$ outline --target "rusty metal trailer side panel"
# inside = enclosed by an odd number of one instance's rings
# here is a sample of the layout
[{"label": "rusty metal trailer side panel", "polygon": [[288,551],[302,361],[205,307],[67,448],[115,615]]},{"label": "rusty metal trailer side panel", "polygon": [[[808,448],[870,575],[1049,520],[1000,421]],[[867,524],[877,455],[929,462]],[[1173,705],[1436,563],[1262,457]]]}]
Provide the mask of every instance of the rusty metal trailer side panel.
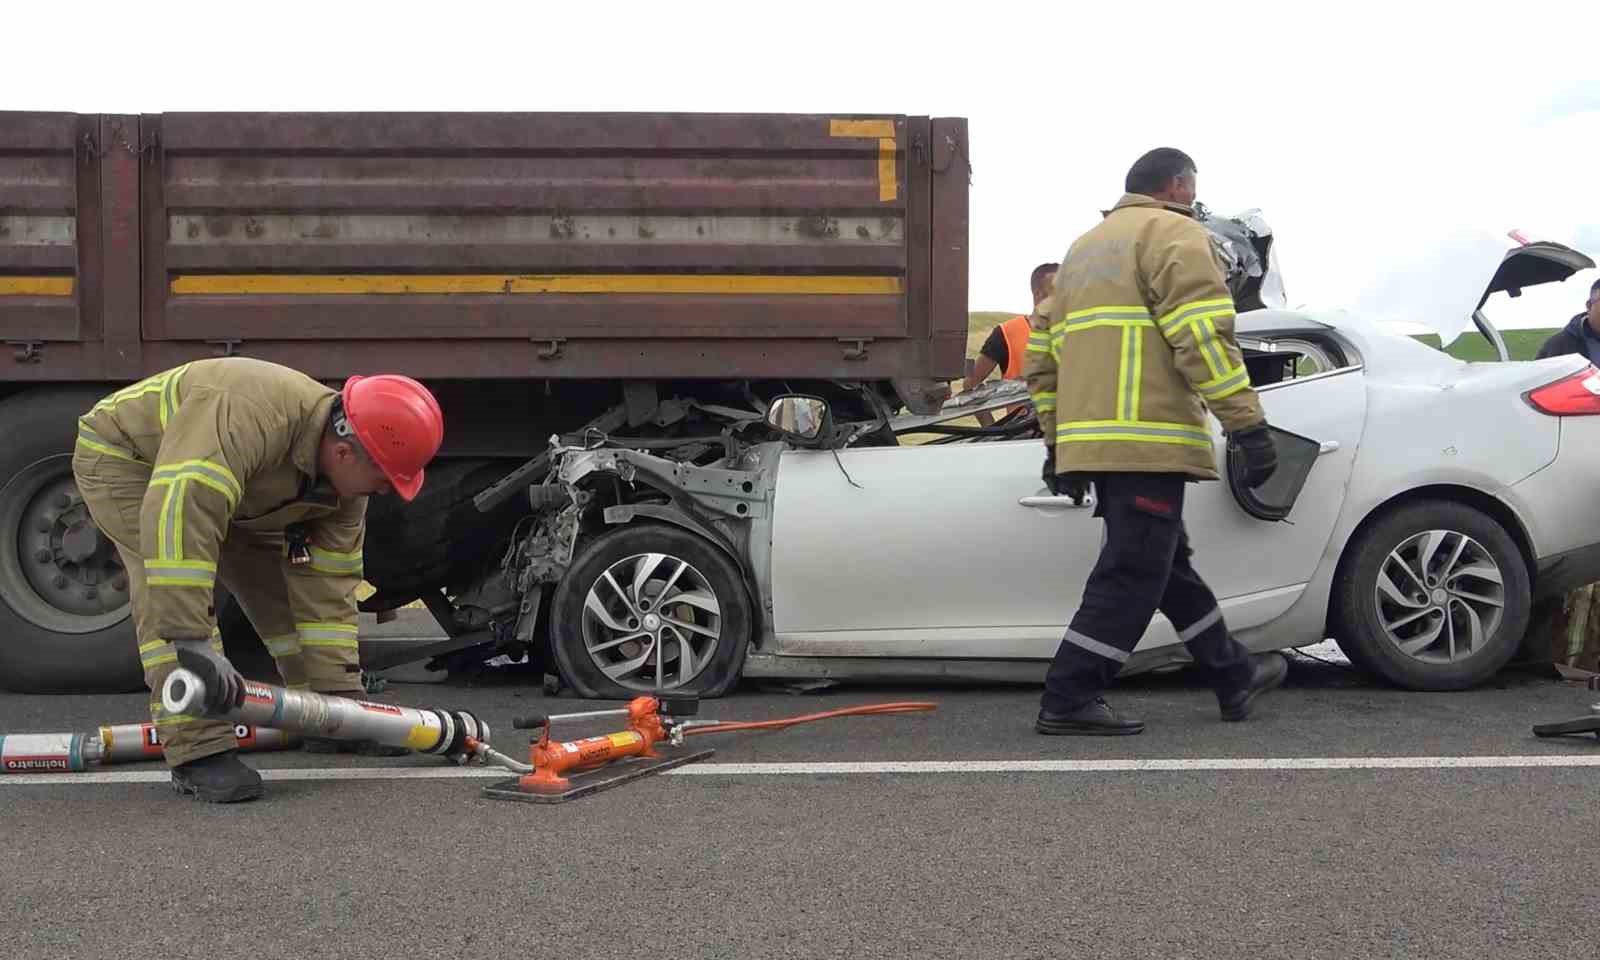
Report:
[{"label": "rusty metal trailer side panel", "polygon": [[965,333],[965,268],[946,272],[944,300],[959,304],[959,343],[948,316],[940,329],[932,319],[935,249],[934,182],[960,178],[961,216],[936,225],[965,234],[965,171],[933,173],[930,120],[916,117],[627,114],[169,114],[144,117],[141,136],[150,151],[143,182],[142,328],[147,351],[164,356],[177,344],[202,342],[336,376],[350,370],[350,356],[424,377],[959,377]]},{"label": "rusty metal trailer side panel", "polygon": [[75,342],[95,335],[98,322],[97,293],[93,285],[96,270],[84,268],[99,252],[95,241],[98,201],[93,175],[79,176],[80,161],[87,169],[95,163],[95,133],[89,121],[70,114],[12,114],[0,127],[0,334],[21,358],[33,357],[48,341]]},{"label": "rusty metal trailer side panel", "polygon": [[0,381],[127,380],[197,357],[234,351],[290,364],[329,379],[380,366],[438,379],[770,378],[953,379],[962,373],[966,323],[967,151],[965,120],[901,116],[657,114],[177,114],[131,116],[0,113],[0,335],[15,347],[13,363],[0,358]]}]

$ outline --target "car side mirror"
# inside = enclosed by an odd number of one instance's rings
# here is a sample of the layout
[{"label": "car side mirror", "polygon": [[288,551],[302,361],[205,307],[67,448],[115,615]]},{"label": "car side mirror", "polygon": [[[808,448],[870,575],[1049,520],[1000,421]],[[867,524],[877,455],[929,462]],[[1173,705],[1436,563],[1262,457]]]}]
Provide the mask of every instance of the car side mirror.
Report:
[{"label": "car side mirror", "polygon": [[830,409],[826,401],[816,397],[794,394],[786,394],[775,398],[770,405],[765,418],[767,424],[785,436],[803,443],[814,442],[824,435],[831,421]]}]

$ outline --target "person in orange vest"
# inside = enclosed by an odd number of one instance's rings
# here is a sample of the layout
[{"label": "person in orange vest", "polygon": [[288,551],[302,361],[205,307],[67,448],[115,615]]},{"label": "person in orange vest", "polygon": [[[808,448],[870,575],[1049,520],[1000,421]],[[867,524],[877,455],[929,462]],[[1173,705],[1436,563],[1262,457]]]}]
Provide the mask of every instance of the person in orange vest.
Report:
[{"label": "person in orange vest", "polygon": [[[1027,348],[1030,332],[1028,317],[1022,314],[996,325],[981,348],[972,372],[964,379],[963,392],[971,392],[996,369],[1001,370],[1001,379],[1010,380],[1020,379],[1023,375],[1023,363]],[[1051,291],[1058,263],[1046,262],[1035,267],[1030,276],[1030,285],[1035,310],[1048,297]],[[986,427],[993,424],[993,418],[987,410],[975,414],[981,425]],[[1020,407],[1008,408],[1008,413],[1024,408]]]}]

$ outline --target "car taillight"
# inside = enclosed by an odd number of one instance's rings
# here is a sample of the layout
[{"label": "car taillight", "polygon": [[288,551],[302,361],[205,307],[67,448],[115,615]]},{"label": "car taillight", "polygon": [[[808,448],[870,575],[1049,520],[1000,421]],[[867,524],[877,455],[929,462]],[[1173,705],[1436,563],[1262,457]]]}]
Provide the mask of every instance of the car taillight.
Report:
[{"label": "car taillight", "polygon": [[1528,392],[1525,397],[1531,406],[1544,413],[1556,416],[1600,415],[1600,370],[1591,365],[1585,369],[1562,379]]}]

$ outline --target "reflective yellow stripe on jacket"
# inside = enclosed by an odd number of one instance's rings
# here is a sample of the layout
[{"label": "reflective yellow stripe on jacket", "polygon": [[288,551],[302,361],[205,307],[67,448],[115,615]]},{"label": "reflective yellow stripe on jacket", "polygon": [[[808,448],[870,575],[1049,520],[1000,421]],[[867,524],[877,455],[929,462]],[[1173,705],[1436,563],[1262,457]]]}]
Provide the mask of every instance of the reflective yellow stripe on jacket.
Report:
[{"label": "reflective yellow stripe on jacket", "polygon": [[312,545],[308,547],[310,555],[310,568],[313,572],[330,576],[342,576],[359,577],[363,575],[363,560],[361,552],[350,553],[327,550]]},{"label": "reflective yellow stripe on jacket", "polygon": [[1209,447],[1211,434],[1206,429],[1184,424],[1140,421],[1136,420],[1105,420],[1101,421],[1071,421],[1060,424],[1056,431],[1056,443],[1119,441],[1170,444]]},{"label": "reflective yellow stripe on jacket", "polygon": [[92,412],[113,409],[125,401],[153,394],[160,394],[159,415],[160,425],[165,428],[178,403],[178,387],[183,375],[188,368],[187,363],[131,385],[104,398],[92,408]]},{"label": "reflective yellow stripe on jacket", "polygon": [[1208,400],[1222,399],[1250,386],[1247,368],[1231,365],[1215,326],[1217,320],[1235,315],[1232,299],[1215,299],[1184,303],[1170,312],[1159,322],[1163,335],[1170,341],[1185,334],[1193,339],[1211,374],[1211,379],[1196,385],[1195,389]]}]

